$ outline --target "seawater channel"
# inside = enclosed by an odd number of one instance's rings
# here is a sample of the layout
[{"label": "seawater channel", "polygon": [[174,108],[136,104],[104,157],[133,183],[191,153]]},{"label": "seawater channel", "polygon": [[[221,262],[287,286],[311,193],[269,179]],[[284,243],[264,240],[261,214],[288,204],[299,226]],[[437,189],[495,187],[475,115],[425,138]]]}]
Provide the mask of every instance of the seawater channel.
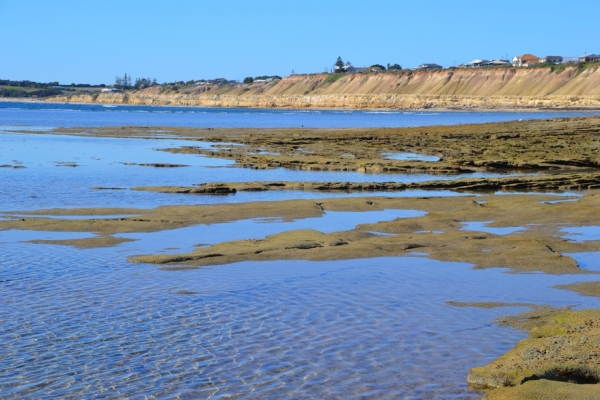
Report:
[{"label": "seawater channel", "polygon": [[[118,397],[149,398],[479,398],[481,394],[467,390],[466,375],[471,367],[491,362],[527,335],[522,332],[494,324],[494,318],[527,310],[521,306],[489,309],[449,306],[447,301],[527,303],[599,308],[599,300],[550,287],[580,281],[580,275],[510,274],[501,269],[473,270],[469,264],[434,261],[416,251],[402,257],[310,262],[306,261],[246,262],[187,270],[163,270],[154,265],[128,263],[126,259],[135,254],[190,251],[195,246],[233,240],[257,238],[286,230],[310,228],[326,232],[349,229],[364,223],[416,217],[424,213],[413,210],[385,210],[373,212],[326,212],[323,217],[292,221],[272,219],[246,220],[150,233],[121,234],[137,240],[105,248],[84,249],[48,244],[32,244],[31,240],[91,237],[93,233],[0,230],[0,398],[114,398]],[[148,185],[188,185],[218,181],[415,181],[451,178],[425,175],[368,175],[349,172],[321,172],[277,170],[255,171],[232,167],[231,161],[188,155],[175,155],[155,149],[180,145],[178,139],[116,139],[13,132],[32,127],[125,125],[144,113],[151,114],[145,125],[173,125],[178,112],[184,113],[183,125],[195,114],[195,126],[201,126],[203,112],[222,123],[228,119],[251,126],[264,114],[267,121],[288,118],[289,125],[324,118],[331,125],[371,123],[372,118],[405,118],[399,115],[347,113],[289,113],[292,117],[256,110],[196,110],[181,108],[129,108],[120,114],[90,106],[0,104],[0,164],[26,168],[0,168],[0,218],[20,218],[23,212],[41,209],[103,207],[152,208],[162,205],[260,201],[366,195],[288,191],[241,193],[225,196],[178,195],[135,191],[130,187]],[[127,164],[160,163],[188,164],[181,168],[153,168]],[[599,270],[594,254],[581,254],[580,258],[586,268]],[[379,194],[387,196],[422,196],[422,192],[404,192]],[[455,123],[476,122],[492,113],[464,118]],[[587,232],[574,230],[567,232],[585,239]],[[487,229],[483,221],[467,229]],[[120,190],[97,190],[92,187],[112,187]]]}]

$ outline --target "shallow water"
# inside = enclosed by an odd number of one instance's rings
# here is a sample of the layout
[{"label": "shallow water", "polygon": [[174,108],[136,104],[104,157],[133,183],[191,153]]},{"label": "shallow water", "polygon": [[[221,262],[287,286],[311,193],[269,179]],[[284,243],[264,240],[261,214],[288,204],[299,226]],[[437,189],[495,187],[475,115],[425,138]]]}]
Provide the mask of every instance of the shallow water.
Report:
[{"label": "shallow water", "polygon": [[38,240],[60,240],[83,239],[95,237],[95,234],[84,232],[49,232],[25,230],[7,230],[3,231],[0,231],[0,243],[14,243]]},{"label": "shallow water", "polygon": [[[481,396],[466,389],[466,376],[469,368],[489,362],[514,346],[526,334],[493,324],[495,317],[520,312],[523,308],[482,309],[449,307],[447,301],[496,301],[600,308],[600,300],[548,287],[580,281],[582,276],[549,276],[542,274],[508,274],[500,270],[473,270],[466,263],[445,263],[428,259],[426,253],[412,252],[405,257],[319,262],[294,261],[252,262],[179,271],[164,271],[152,265],[126,263],[127,256],[146,253],[191,251],[197,245],[260,237],[290,229],[310,228],[326,232],[350,229],[359,224],[421,215],[418,211],[386,210],[360,213],[327,212],[323,217],[286,222],[270,219],[195,226],[171,231],[117,235],[138,239],[109,248],[78,249],[67,246],[21,243],[37,239],[69,239],[93,237],[92,233],[13,231],[0,232],[0,398],[110,397],[189,398],[477,398]],[[440,191],[345,193],[282,191],[243,193],[225,196],[179,195],[133,191],[128,188],[146,185],[191,185],[204,182],[274,180],[307,181],[416,181],[449,178],[429,175],[368,175],[356,173],[277,170],[258,171],[227,167],[232,162],[191,155],[175,155],[154,150],[186,143],[166,136],[160,140],[94,138],[2,133],[0,137],[0,164],[23,163],[24,169],[0,169],[0,215],[11,218],[8,212],[63,207],[118,207],[151,208],[171,204],[215,204],[227,202],[380,195],[391,196],[465,195]],[[432,113],[302,112],[134,107],[112,107],[0,103],[0,125],[53,126],[157,125],[178,126],[292,126],[304,121],[306,126],[400,126],[515,119],[517,113]],[[124,162],[190,164],[178,169],[126,166]],[[600,270],[595,253],[572,255],[586,268]],[[548,118],[549,114],[519,114],[523,117]],[[57,166],[62,162],[75,163],[77,167]],[[124,190],[91,190],[95,186]],[[482,222],[472,228],[487,229]]]},{"label": "shallow water", "polygon": [[580,268],[587,269],[593,271],[600,272],[600,252],[584,252],[580,253],[565,253],[565,255],[569,256],[576,260]]},{"label": "shallow water", "polygon": [[[390,181],[409,182],[452,179],[459,177],[490,177],[506,175],[491,173],[478,173],[458,175],[398,174],[365,174],[357,172],[315,171],[290,170],[281,168],[270,170],[256,170],[227,167],[233,165],[233,161],[188,154],[175,154],[155,150],[160,148],[190,145],[189,141],[170,139],[136,139],[81,137],[58,135],[0,133],[0,164],[18,164],[27,167],[22,169],[0,168],[0,211],[21,211],[44,208],[101,207],[125,207],[150,208],[160,204],[186,204],[281,200],[299,198],[315,198],[348,196],[344,193],[329,193],[277,191],[242,193],[228,196],[169,194],[123,190],[94,190],[95,187],[126,189],[136,186],[167,186],[174,185],[189,186],[201,183],[224,181],[232,182],[255,181],[305,181],[380,182]],[[184,164],[190,167],[163,168],[129,165],[124,163],[151,163]],[[395,192],[390,195],[420,195],[423,191]],[[58,167],[63,162],[74,163],[77,167]],[[214,144],[193,142],[208,148]],[[353,193],[352,196],[364,196],[364,193]]]},{"label": "shallow water", "polygon": [[580,241],[600,240],[600,226],[579,226],[575,227],[565,227],[560,230],[566,233],[563,237],[570,240],[579,242]]},{"label": "shallow water", "polygon": [[[575,282],[580,276],[549,276],[538,274],[505,274],[498,270],[471,270],[467,264],[438,262],[419,257],[406,257],[326,262],[249,262],[184,271],[161,271],[152,266],[123,263],[125,248],[81,250],[48,245],[14,244],[0,244],[0,267],[2,274],[2,328],[0,335],[4,350],[0,355],[0,397],[111,397],[131,395],[157,398],[181,396],[199,398],[232,396],[238,398],[329,397],[358,398],[478,398],[478,394],[467,391],[465,380],[469,367],[489,362],[524,337],[524,333],[492,324],[494,318],[523,308],[486,309],[450,307],[447,300],[526,302],[599,307],[600,301],[547,287],[552,285]],[[37,258],[26,257],[35,251]]]},{"label": "shallow water", "polygon": [[421,154],[413,153],[409,153],[403,152],[405,153],[381,153],[385,158],[395,160],[411,161],[416,161],[435,162],[440,160],[440,158],[436,156]]},{"label": "shallow water", "polygon": [[380,211],[352,212],[345,212],[325,211],[322,217],[300,219],[292,221],[285,221],[278,219],[249,219],[217,224],[203,225],[196,225],[175,230],[147,233],[131,233],[117,234],[113,236],[138,240],[142,242],[131,242],[120,245],[134,251],[143,251],[151,248],[154,253],[176,253],[192,251],[195,246],[216,244],[223,242],[247,239],[261,239],[267,236],[286,231],[302,229],[313,229],[325,233],[337,232],[354,229],[357,225],[374,223],[384,221],[389,221],[399,218],[412,218],[426,215],[425,212],[414,210],[382,210]]},{"label": "shallow water", "polygon": [[523,227],[492,227],[487,225],[494,221],[475,221],[473,222],[463,222],[462,225],[463,225],[462,230],[472,231],[476,231],[495,234],[496,235],[505,235],[514,233],[527,229]]}]

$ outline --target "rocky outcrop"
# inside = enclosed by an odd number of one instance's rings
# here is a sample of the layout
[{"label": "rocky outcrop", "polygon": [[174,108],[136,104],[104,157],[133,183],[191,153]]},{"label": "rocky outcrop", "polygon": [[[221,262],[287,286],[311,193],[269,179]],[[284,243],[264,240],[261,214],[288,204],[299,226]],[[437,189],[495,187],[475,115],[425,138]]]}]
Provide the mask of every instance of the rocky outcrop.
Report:
[{"label": "rocky outcrop", "polygon": [[[552,381],[580,384],[570,386],[569,390],[574,396],[568,398],[584,398],[575,396],[581,384],[588,384],[580,389],[587,393],[591,389],[596,396],[600,395],[600,386],[596,385],[600,380],[600,310],[584,310],[580,311],[571,311],[551,316],[530,331],[528,338],[518,343],[514,349],[488,365],[471,369],[468,376],[468,383],[475,388],[498,388],[517,387],[531,381],[540,381],[535,387],[535,396],[530,398],[560,398],[558,397],[548,397],[556,387]],[[496,398],[492,389],[489,398]],[[504,396],[512,393],[505,390]]]},{"label": "rocky outcrop", "polygon": [[593,172],[591,173],[581,173],[559,174],[527,176],[516,176],[504,178],[466,178],[451,180],[430,181],[413,183],[391,182],[286,182],[282,181],[272,182],[233,182],[205,183],[195,186],[149,186],[133,187],[132,190],[151,191],[165,193],[190,194],[230,194],[238,192],[249,192],[281,190],[328,191],[358,192],[379,191],[430,190],[479,191],[514,191],[559,190],[587,190],[600,188],[600,173]]},{"label": "rocky outcrop", "polygon": [[475,109],[600,108],[600,68],[592,67],[582,70],[575,67],[569,67],[559,72],[548,68],[522,69],[502,69],[419,71],[410,71],[395,73],[349,74],[334,81],[328,74],[304,75],[294,75],[275,82],[229,86],[208,91],[194,87],[175,90],[152,88],[133,92],[54,96],[47,101],[114,104],[273,108],[291,108],[406,109]]}]

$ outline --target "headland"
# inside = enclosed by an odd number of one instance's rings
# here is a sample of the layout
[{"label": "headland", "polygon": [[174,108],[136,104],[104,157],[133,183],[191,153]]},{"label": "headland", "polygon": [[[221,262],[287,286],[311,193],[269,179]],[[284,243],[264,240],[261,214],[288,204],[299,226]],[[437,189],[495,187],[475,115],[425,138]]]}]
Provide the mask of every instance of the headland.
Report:
[{"label": "headland", "polygon": [[278,80],[245,84],[202,85],[198,86],[158,85],[139,90],[128,90],[116,93],[70,93],[49,97],[45,101],[96,104],[162,105],[177,106],[272,108],[307,109],[382,109],[415,110],[429,109],[444,110],[533,110],[542,109],[575,110],[600,109],[600,68],[594,64],[584,68],[577,66],[530,68],[461,69],[420,71],[402,70],[397,72],[332,74],[293,75]]}]

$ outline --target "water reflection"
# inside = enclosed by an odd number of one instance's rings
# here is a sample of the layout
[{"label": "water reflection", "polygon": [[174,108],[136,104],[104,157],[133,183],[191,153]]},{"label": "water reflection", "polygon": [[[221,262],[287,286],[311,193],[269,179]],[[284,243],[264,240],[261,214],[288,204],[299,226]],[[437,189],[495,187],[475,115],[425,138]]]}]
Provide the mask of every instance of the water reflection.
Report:
[{"label": "water reflection", "polygon": [[463,222],[461,230],[476,231],[490,233],[497,235],[505,235],[514,233],[527,229],[523,227],[492,227],[486,226],[494,221],[474,221],[472,222]]},{"label": "water reflection", "polygon": [[578,226],[574,227],[564,227],[560,230],[566,233],[563,237],[576,242],[585,241],[596,240],[600,240],[600,226]]},{"label": "water reflection", "polygon": [[403,152],[405,153],[384,153],[382,154],[385,158],[393,160],[410,161],[416,161],[435,162],[440,160],[440,158],[436,156],[421,154]]}]

